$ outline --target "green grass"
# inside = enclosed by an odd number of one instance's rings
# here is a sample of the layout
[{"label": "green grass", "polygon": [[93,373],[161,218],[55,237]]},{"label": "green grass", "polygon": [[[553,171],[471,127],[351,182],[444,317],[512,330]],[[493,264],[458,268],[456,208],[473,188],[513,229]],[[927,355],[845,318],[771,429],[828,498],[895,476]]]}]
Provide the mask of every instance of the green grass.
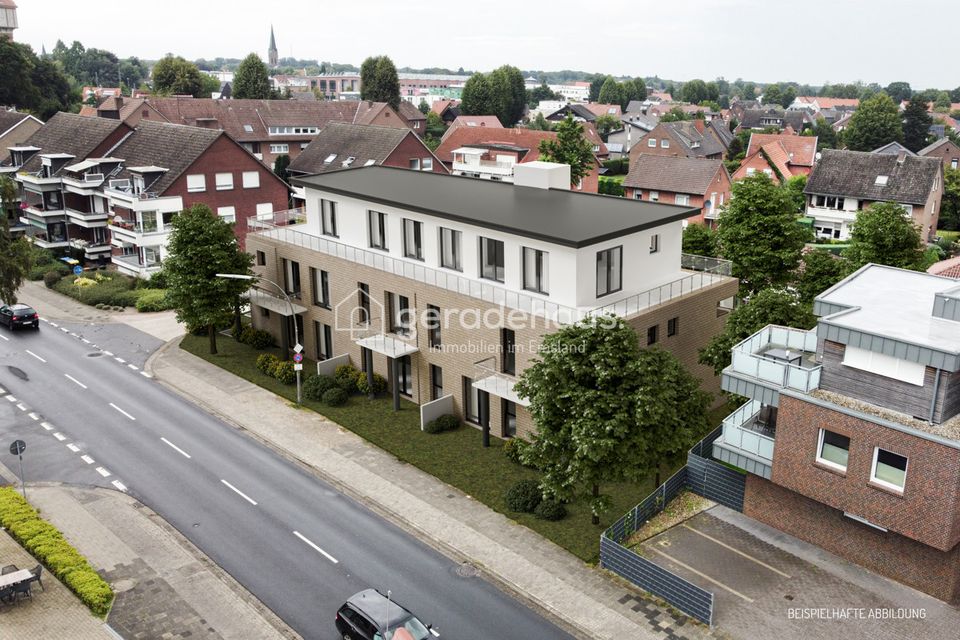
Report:
[{"label": "green grass", "polygon": [[937,235],[950,240],[952,242],[956,242],[960,241],[960,231],[956,231],[938,230]]},{"label": "green grass", "polygon": [[[421,432],[419,422],[419,408],[411,402],[402,401],[400,412],[393,412],[391,398],[379,398],[373,401],[354,395],[345,406],[330,407],[305,399],[303,405],[323,415],[398,458],[457,488],[491,508],[526,526],[587,562],[596,563],[599,555],[599,536],[605,528],[649,495],[654,489],[652,477],[639,484],[617,484],[602,487],[602,491],[612,496],[612,508],[602,517],[600,525],[592,525],[588,501],[579,501],[568,505],[568,516],[563,520],[552,522],[538,519],[531,515],[510,512],[504,500],[505,491],[519,480],[536,478],[536,472],[509,461],[502,452],[502,441],[494,437],[489,448],[481,447],[481,431],[468,427],[434,435]],[[209,337],[187,335],[180,344],[183,349],[291,401],[296,399],[295,385],[286,385],[257,371],[254,360],[261,353],[280,355],[279,350],[256,351],[225,336],[218,336],[218,355],[209,355]],[[712,411],[711,424],[716,424],[731,411],[728,407]],[[305,361],[305,371],[315,370],[312,362]],[[661,475],[664,481],[672,470]]]},{"label": "green grass", "polygon": [[618,175],[607,175],[603,176],[603,179],[623,185],[622,184],[627,175],[620,174]]}]

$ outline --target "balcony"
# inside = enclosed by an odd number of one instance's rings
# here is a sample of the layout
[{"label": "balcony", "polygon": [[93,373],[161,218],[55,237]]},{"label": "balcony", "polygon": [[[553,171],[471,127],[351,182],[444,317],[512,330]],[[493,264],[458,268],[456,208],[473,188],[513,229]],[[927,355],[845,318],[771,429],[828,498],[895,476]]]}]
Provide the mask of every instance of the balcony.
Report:
[{"label": "balcony", "polygon": [[491,160],[474,160],[474,156],[468,156],[472,161],[457,160],[456,155],[451,167],[453,172],[477,173],[505,177],[512,177],[516,163],[510,162]]},{"label": "balcony", "polygon": [[115,219],[108,223],[108,228],[113,238],[116,242],[138,246],[155,246],[165,244],[168,236],[172,229],[172,225],[151,224],[147,225],[126,220]]},{"label": "balcony", "polygon": [[761,401],[766,404],[778,406],[779,390],[786,389],[807,393],[819,387],[821,366],[817,360],[817,332],[770,325],[736,345],[732,351],[732,363],[722,373],[721,388],[726,391]]},{"label": "balcony", "polygon": [[64,175],[62,179],[64,187],[73,192],[80,193],[84,195],[90,195],[102,185],[106,176],[101,173],[88,173],[81,176]]},{"label": "balcony", "polygon": [[764,410],[765,406],[760,401],[752,400],[744,404],[724,420],[722,436],[713,443],[713,455],[718,459],[765,478],[769,480],[773,461],[775,428],[775,416],[772,420],[767,416],[770,412]]},{"label": "balcony", "polygon": [[109,214],[106,212],[88,212],[66,207],[64,210],[71,224],[75,224],[82,227],[86,228],[103,227],[107,226],[107,219]]},{"label": "balcony", "polygon": [[529,407],[530,404],[528,400],[519,396],[514,389],[517,379],[514,375],[503,372],[497,365],[497,357],[491,357],[474,364],[474,372],[473,387],[497,397],[503,398],[523,407]]},{"label": "balcony", "polygon": [[83,250],[86,259],[93,259],[111,251],[111,246],[106,240],[100,241],[91,241],[81,238],[74,238],[69,240],[69,246],[75,249]]},{"label": "balcony", "polygon": [[159,260],[145,262],[140,260],[139,255],[114,255],[111,260],[120,272],[140,278],[148,277],[161,269],[161,263]]}]

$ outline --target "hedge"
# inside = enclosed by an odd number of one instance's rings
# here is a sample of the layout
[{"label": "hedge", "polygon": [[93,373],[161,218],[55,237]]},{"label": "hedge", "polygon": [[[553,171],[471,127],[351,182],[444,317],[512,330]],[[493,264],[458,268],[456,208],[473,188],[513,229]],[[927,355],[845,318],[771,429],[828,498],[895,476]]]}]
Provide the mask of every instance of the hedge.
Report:
[{"label": "hedge", "polygon": [[41,519],[37,511],[11,487],[0,488],[0,523],[16,540],[54,575],[66,584],[95,615],[102,618],[106,616],[113,601],[114,594],[109,584],[93,569],[82,555],[64,539],[62,533],[51,524]]},{"label": "hedge", "polygon": [[156,312],[168,310],[172,308],[170,301],[167,295],[167,290],[163,289],[141,289],[134,291],[137,295],[135,306],[138,312]]}]

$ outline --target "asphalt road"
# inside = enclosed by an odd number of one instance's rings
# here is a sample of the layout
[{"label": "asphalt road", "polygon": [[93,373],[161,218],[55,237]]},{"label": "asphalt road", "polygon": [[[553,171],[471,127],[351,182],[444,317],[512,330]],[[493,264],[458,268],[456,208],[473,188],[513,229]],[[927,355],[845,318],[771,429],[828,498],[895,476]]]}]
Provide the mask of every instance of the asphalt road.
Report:
[{"label": "asphalt road", "polygon": [[[334,625],[335,612],[349,595],[368,587],[392,591],[393,598],[436,627],[442,637],[466,640],[571,638],[566,633],[481,578],[460,576],[458,565],[285,459],[150,380],[120,350],[124,341],[103,328],[54,327],[42,323],[40,332],[0,330],[0,437],[18,436],[26,441],[25,468],[28,479],[105,484],[122,488],[160,514],[306,639],[338,638]],[[0,460],[16,472],[16,462],[4,441]],[[106,354],[85,336],[94,335],[112,348]]]}]

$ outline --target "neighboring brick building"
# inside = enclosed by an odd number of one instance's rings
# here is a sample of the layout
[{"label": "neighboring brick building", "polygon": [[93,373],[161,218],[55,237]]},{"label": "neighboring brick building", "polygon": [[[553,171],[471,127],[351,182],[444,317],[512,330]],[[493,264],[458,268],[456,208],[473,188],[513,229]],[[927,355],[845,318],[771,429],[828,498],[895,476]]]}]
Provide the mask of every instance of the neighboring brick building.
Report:
[{"label": "neighboring brick building", "polygon": [[931,144],[917,152],[917,155],[925,157],[936,157],[941,159],[944,170],[948,168],[957,169],[960,164],[960,147],[949,138],[945,137]]},{"label": "neighboring brick building", "polygon": [[719,208],[731,198],[731,180],[722,160],[640,154],[631,165],[629,172],[623,183],[626,198],[699,208],[697,215],[687,218],[687,222],[711,225],[715,223]]},{"label": "neighboring brick building", "polygon": [[747,515],[953,604],[960,604],[960,280],[869,264],[816,298],[814,309],[821,319],[815,331],[769,326],[734,348],[732,364],[722,372],[723,389],[751,399],[724,421],[723,434],[714,444],[713,456],[749,471],[743,510]]},{"label": "neighboring brick building", "polygon": [[[255,256],[258,273],[281,284],[294,298],[297,327],[308,358],[365,363],[370,355],[374,372],[389,375],[393,390],[420,405],[440,399],[444,413],[453,413],[474,426],[486,425],[495,436],[529,435],[535,427],[522,399],[513,392],[516,377],[529,365],[544,334],[589,314],[615,313],[636,328],[644,345],[656,343],[673,352],[710,392],[718,389],[713,370],[697,363],[697,353],[724,324],[718,309],[736,294],[738,284],[723,261],[711,261],[711,272],[683,270],[681,251],[682,221],[692,209],[570,192],[568,167],[536,162],[517,166],[516,185],[373,166],[293,179],[306,190],[306,221],[291,225],[286,215],[248,236],[247,247]],[[256,326],[272,331],[286,348],[292,344],[293,324],[287,305],[263,293],[255,294],[251,313]],[[424,326],[422,320],[428,311],[442,319],[434,330]]]},{"label": "neighboring brick building", "polygon": [[775,178],[782,183],[795,175],[807,175],[811,172],[816,160],[818,138],[814,136],[799,136],[793,135],[752,133],[744,159],[732,178],[735,182],[758,172],[766,173],[771,179]]},{"label": "neighboring brick building", "polygon": [[631,165],[640,154],[696,158],[721,159],[725,157],[733,135],[721,120],[706,121],[697,119],[692,121],[660,122],[630,149]]},{"label": "neighboring brick building", "polygon": [[472,127],[470,128],[480,127],[498,129],[504,129],[497,116],[492,115],[486,116],[466,116],[462,115],[455,118],[441,137],[441,142],[449,137],[453,132],[462,127]]},{"label": "neighboring brick building", "polygon": [[9,147],[15,147],[23,143],[43,126],[43,122],[30,114],[0,109],[0,165],[9,159]]}]

